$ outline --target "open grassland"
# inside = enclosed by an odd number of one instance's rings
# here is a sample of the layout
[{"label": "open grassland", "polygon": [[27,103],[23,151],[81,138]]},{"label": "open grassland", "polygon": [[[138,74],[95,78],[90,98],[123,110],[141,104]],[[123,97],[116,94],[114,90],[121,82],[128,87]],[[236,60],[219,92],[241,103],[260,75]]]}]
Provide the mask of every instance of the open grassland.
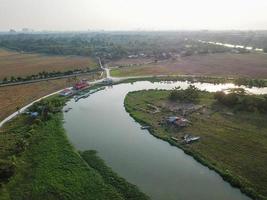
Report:
[{"label": "open grassland", "polygon": [[44,96],[57,91],[66,87],[68,87],[73,86],[75,82],[80,79],[86,79],[90,80],[99,79],[100,77],[100,73],[96,73],[95,75],[81,76],[77,78],[70,78],[54,80],[44,81],[35,83],[19,85],[14,86],[0,87],[0,121],[9,115],[17,111],[17,107],[21,108],[31,102]]},{"label": "open grassland", "polygon": [[51,56],[39,54],[22,53],[0,49],[0,80],[6,77],[9,78],[12,76],[16,77],[20,76],[21,77],[25,77],[29,75],[34,75],[44,71],[48,72],[59,71],[63,72],[65,71],[77,69],[86,69],[88,68],[93,69],[98,66],[96,62],[91,58],[87,57],[75,56]]},{"label": "open grassland", "polygon": [[[47,118],[41,113],[36,120],[24,114],[22,114],[6,124],[0,130],[0,199],[11,200],[45,199],[56,200],[60,199],[65,200],[71,199],[84,200],[113,200],[125,200],[129,199],[133,200],[148,199],[145,195],[138,190],[135,186],[128,183],[119,177],[109,168],[95,155],[86,157],[86,163],[82,158],[69,143],[62,125],[62,114],[60,111],[66,99],[53,96],[30,109],[38,109],[43,106],[49,105],[49,117]],[[128,186],[128,190],[123,189],[119,190],[119,187],[106,181],[115,178],[120,181],[121,185]],[[98,161],[97,166],[90,166],[94,161]],[[132,196],[124,198],[128,194]],[[101,174],[99,171],[103,172],[103,168],[105,172]]]},{"label": "open grassland", "polygon": [[[189,126],[182,128],[171,127],[163,123],[166,117],[178,115],[176,110],[171,109],[180,104],[178,102],[174,103],[168,100],[169,91],[154,91],[144,91],[129,93],[125,100],[125,107],[132,117],[142,124],[151,126],[150,132],[155,136],[183,149],[187,153],[204,164],[217,171],[225,179],[235,186],[239,187],[245,192],[256,199],[267,199],[267,173],[266,169],[267,161],[267,115],[263,114],[251,112],[237,111],[225,107],[215,102],[212,93],[203,92],[200,96],[200,101],[196,104],[201,105],[205,105],[202,110],[195,112],[186,116],[191,122]],[[190,134],[201,137],[199,142],[191,144],[185,144],[181,138],[186,134]],[[161,111],[157,113],[150,112],[152,105],[158,107]],[[178,138],[176,143],[171,137]]]},{"label": "open grassland", "polygon": [[127,76],[157,75],[195,75],[216,76],[239,77],[262,78],[267,78],[267,54],[257,53],[242,54],[224,53],[220,54],[197,55],[182,57],[175,60],[171,60],[171,59],[154,63],[137,66],[125,67],[118,68],[111,71],[111,75],[120,77]]}]

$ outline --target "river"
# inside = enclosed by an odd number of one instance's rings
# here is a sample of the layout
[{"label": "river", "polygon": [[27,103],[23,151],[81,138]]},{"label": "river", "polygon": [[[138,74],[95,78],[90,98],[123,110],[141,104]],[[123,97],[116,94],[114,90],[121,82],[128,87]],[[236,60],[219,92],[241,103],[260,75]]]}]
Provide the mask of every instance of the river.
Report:
[{"label": "river", "polygon": [[[234,188],[228,183],[223,180],[218,174],[199,163],[178,148],[170,145],[166,142],[154,137],[146,130],[141,130],[140,125],[133,120],[125,110],[123,105],[124,99],[128,92],[146,89],[171,89],[177,86],[185,88],[189,85],[185,82],[168,82],[154,83],[144,81],[131,84],[119,84],[96,93],[86,99],[82,99],[78,102],[72,100],[67,103],[66,107],[74,108],[69,112],[64,114],[64,126],[67,131],[68,137],[75,148],[82,151],[93,149],[98,151],[101,158],[119,175],[137,186],[154,200],[207,200],[211,199],[222,200],[246,200],[250,198],[241,193],[239,189]],[[202,90],[215,91],[233,87],[233,84],[223,84],[217,85],[196,83],[195,85]],[[256,93],[267,93],[267,88],[259,89],[253,88],[249,91]]]},{"label": "river", "polygon": [[224,46],[230,48],[245,49],[250,51],[253,50],[257,52],[261,52],[265,51],[261,48],[249,47],[251,46],[238,45],[226,43],[217,42],[209,41],[197,40],[200,42],[206,44],[211,44],[215,45]]}]

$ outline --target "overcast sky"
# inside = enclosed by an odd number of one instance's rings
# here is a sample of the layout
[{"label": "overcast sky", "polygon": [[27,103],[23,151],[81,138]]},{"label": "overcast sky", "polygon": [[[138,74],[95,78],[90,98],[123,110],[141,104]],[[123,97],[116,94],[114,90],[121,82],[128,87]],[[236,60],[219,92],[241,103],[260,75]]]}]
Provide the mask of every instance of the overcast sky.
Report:
[{"label": "overcast sky", "polygon": [[101,29],[110,30],[126,30],[147,29],[162,30],[221,29],[267,29],[267,0],[0,0],[0,30],[9,30],[10,28],[19,29],[26,27],[38,30],[89,30]]}]

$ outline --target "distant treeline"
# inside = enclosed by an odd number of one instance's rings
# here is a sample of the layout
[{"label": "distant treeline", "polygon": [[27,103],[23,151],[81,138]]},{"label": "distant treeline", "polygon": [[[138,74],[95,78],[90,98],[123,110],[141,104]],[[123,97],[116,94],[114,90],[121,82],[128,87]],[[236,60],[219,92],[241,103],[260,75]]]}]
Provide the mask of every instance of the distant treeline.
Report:
[{"label": "distant treeline", "polygon": [[48,54],[65,55],[76,55],[98,57],[106,59],[118,59],[126,56],[149,57],[154,57],[158,59],[170,58],[173,54],[177,53],[186,56],[194,54],[216,53],[230,51],[229,48],[221,46],[209,44],[202,44],[196,40],[197,36],[195,32],[105,32],[93,33],[87,32],[89,33],[76,33],[46,34],[8,34],[0,35],[0,47],[2,47],[18,51],[29,52],[35,52]]}]

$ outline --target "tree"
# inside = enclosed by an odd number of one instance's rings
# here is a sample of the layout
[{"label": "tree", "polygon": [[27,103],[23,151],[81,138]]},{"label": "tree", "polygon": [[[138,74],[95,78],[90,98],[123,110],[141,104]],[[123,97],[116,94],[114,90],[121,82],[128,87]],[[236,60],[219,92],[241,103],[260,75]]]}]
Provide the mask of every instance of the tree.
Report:
[{"label": "tree", "polygon": [[11,82],[15,82],[16,80],[17,79],[13,76],[11,76],[11,80],[10,78]]},{"label": "tree", "polygon": [[170,96],[169,94],[169,99],[173,101],[177,101],[177,100],[185,102],[194,102],[198,100],[199,94],[199,89],[192,85],[190,85],[187,89],[183,90],[182,91],[180,87],[178,87],[171,91]]},{"label": "tree", "polygon": [[2,81],[3,83],[7,83],[8,82],[7,77],[4,77]]}]

